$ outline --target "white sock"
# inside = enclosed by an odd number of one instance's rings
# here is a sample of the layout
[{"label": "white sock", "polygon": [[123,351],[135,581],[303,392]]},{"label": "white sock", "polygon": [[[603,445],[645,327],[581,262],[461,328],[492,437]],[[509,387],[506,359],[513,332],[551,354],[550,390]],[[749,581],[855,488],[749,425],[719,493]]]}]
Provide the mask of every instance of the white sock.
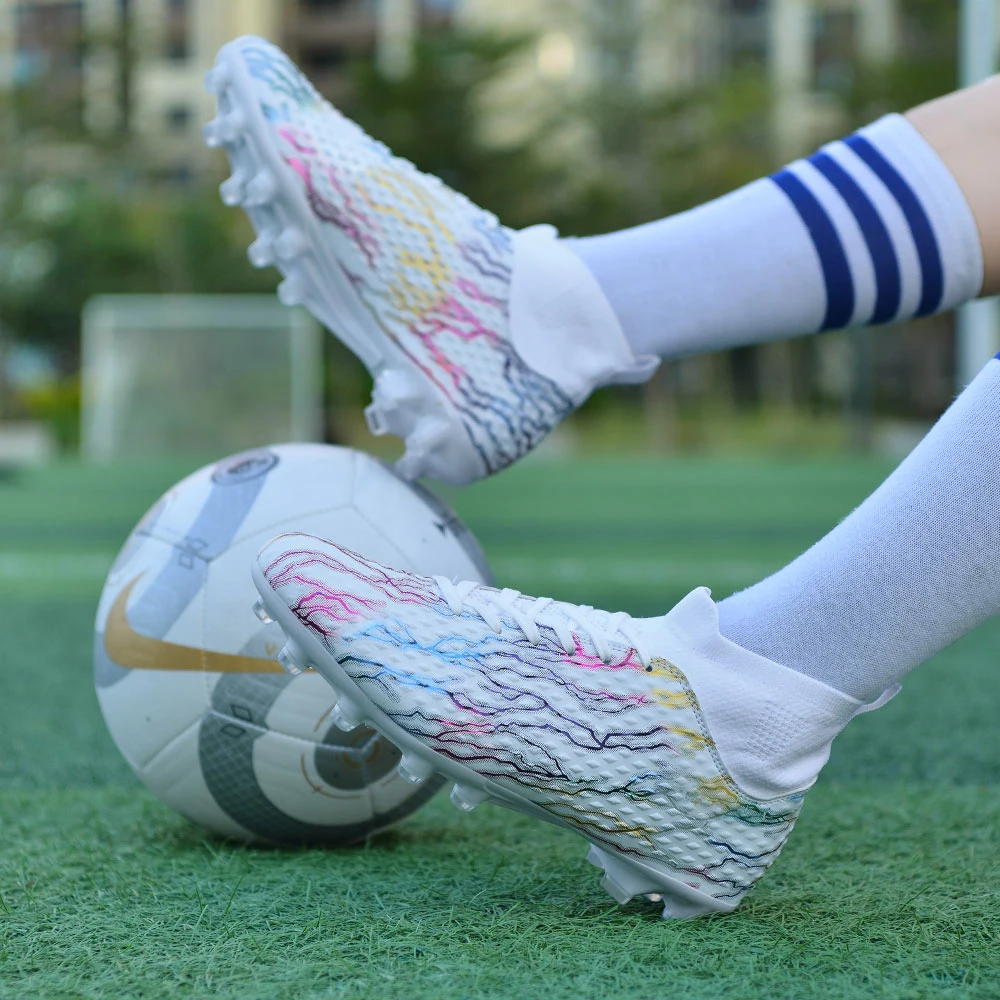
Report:
[{"label": "white sock", "polygon": [[812,548],[778,573],[719,603],[720,631],[730,641],[866,702],[898,681],[904,674],[1000,610],[1000,360],[994,358],[979,374],[917,447],[875,493]]},{"label": "white sock", "polygon": [[892,114],[843,141],[832,143],[810,158],[704,206],[664,220],[609,235],[564,241],[588,266],[605,293],[635,354],[670,357],[866,324],[886,322],[948,309],[979,294],[984,271],[977,227],[961,189],[935,151],[906,119]]}]

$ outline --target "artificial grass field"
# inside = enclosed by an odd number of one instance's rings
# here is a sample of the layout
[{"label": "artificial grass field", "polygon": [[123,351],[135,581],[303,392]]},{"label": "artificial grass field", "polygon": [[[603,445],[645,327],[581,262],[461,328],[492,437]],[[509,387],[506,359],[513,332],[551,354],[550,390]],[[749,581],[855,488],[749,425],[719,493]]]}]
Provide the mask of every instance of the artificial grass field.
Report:
[{"label": "artificial grass field", "polygon": [[[663,923],[651,903],[618,907],[603,893],[580,838],[493,807],[460,816],[442,796],[397,830],[354,850],[253,850],[212,839],[160,804],[134,781],[103,728],[91,682],[91,623],[103,574],[134,521],[162,490],[190,468],[179,464],[94,471],[67,463],[0,483],[0,998],[136,997],[295,998],[347,997],[698,998],[1000,997],[1000,622],[994,620],[914,673],[890,707],[855,721],[840,739],[781,859],[734,915],[684,923]],[[889,467],[876,462],[594,461],[524,464],[455,498],[505,584],[641,614],[660,613],[695,585],[709,584],[718,598],[778,567],[818,537],[880,481]]]}]

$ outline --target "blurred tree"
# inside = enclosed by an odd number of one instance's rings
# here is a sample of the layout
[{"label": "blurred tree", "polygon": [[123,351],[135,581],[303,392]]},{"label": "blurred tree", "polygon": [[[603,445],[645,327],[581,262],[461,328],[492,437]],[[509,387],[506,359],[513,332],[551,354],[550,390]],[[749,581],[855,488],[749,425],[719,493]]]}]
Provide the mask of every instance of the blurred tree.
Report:
[{"label": "blurred tree", "polygon": [[900,11],[903,45],[896,58],[882,66],[858,66],[849,85],[838,94],[854,126],[860,126],[887,112],[899,112],[954,90],[958,83],[957,42],[958,4],[945,0],[903,0]]},{"label": "blurred tree", "polygon": [[14,338],[48,345],[54,350],[61,370],[72,372],[77,366],[80,309],[90,296],[106,293],[204,292],[272,291],[277,276],[256,272],[248,266],[243,252],[252,235],[244,218],[223,208],[213,190],[145,189],[123,190],[85,179],[72,182],[51,180],[24,186],[13,185],[5,194],[0,212],[0,314]]},{"label": "blurred tree", "polygon": [[548,166],[539,154],[544,138],[544,125],[520,143],[502,148],[488,147],[480,141],[478,96],[482,87],[505,72],[532,41],[529,37],[500,38],[483,34],[426,35],[416,44],[412,72],[404,80],[384,75],[373,60],[359,60],[352,66],[350,95],[343,110],[398,155],[404,157],[497,214],[508,226],[521,227],[543,220],[549,198],[564,178],[560,169]]}]

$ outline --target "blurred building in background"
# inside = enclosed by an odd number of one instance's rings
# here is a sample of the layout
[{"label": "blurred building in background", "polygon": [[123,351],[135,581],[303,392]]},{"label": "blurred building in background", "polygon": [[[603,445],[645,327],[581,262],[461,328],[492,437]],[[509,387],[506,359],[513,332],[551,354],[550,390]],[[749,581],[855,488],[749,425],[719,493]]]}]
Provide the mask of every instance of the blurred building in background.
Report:
[{"label": "blurred building in background", "polygon": [[495,89],[486,102],[490,135],[500,143],[523,135],[551,106],[553,87],[577,96],[602,91],[634,91],[637,96],[688,89],[708,84],[733,71],[756,71],[768,77],[775,93],[774,143],[784,159],[809,146],[813,135],[822,135],[842,119],[842,110],[832,95],[847,86],[856,67],[886,66],[898,55],[901,37],[900,0],[594,0],[556,0],[547,4],[528,0],[458,0],[457,21],[464,27],[512,34],[527,33],[537,38],[537,45]]},{"label": "blurred building in background", "polygon": [[[213,102],[202,81],[220,46],[242,34],[258,34],[282,45],[327,96],[342,100],[348,89],[347,74],[351,61],[371,57],[379,44],[380,4],[367,0],[0,0],[0,73],[7,90],[22,97],[17,109],[23,127],[39,135],[38,168],[60,170],[65,163],[52,149],[65,150],[82,138],[101,141],[128,134],[144,164],[155,172],[182,177],[211,164],[213,159],[199,142],[200,126],[213,115]],[[412,9],[413,33],[444,27],[449,21],[450,0],[407,0],[402,16]],[[87,158],[86,143],[72,150],[75,157]]]}]

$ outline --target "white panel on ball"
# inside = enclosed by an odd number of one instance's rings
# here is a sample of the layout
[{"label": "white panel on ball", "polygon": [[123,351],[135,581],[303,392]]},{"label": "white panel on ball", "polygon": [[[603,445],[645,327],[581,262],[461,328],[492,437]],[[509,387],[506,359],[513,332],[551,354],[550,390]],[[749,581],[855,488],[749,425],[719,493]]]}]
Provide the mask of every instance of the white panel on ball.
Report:
[{"label": "white panel on ball", "polygon": [[139,776],[149,787],[154,788],[162,801],[190,819],[226,837],[243,840],[252,839],[252,833],[234,822],[216,803],[205,783],[199,761],[198,728],[196,724],[167,746],[144,768],[139,772]]}]

